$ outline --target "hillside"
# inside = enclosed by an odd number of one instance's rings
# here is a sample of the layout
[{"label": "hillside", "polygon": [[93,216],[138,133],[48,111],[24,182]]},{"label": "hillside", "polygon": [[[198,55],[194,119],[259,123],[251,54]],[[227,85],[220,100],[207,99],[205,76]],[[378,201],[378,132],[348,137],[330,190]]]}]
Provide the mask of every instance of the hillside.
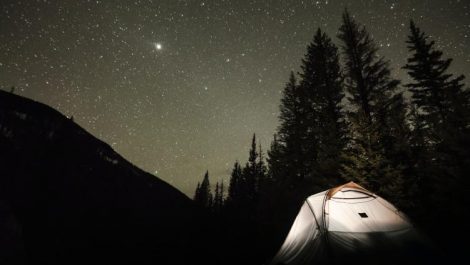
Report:
[{"label": "hillside", "polygon": [[141,170],[124,159],[107,144],[94,137],[74,122],[48,106],[4,91],[0,91],[0,217],[0,264],[188,264],[189,260],[196,263],[198,250],[193,241],[197,232],[199,214],[189,198],[162,180]]}]

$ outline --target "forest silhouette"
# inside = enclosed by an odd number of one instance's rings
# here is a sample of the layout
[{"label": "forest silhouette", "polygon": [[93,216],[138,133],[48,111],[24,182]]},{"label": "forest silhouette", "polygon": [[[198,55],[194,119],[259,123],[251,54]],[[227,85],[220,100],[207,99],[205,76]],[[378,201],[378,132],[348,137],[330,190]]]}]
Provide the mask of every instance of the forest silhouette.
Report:
[{"label": "forest silhouette", "polygon": [[[445,58],[442,51],[436,48],[436,43],[411,20],[409,26],[409,35],[406,44],[410,53],[404,68],[412,81],[405,84],[392,77],[389,62],[378,54],[379,49],[366,29],[345,11],[338,36],[341,47],[337,47],[326,33],[318,29],[302,61],[300,73],[291,73],[282,95],[280,107],[279,126],[265,157],[253,134],[248,161],[244,166],[238,161],[234,164],[226,197],[221,208],[219,199],[213,204],[208,172],[196,190],[194,200],[201,206],[214,213],[219,219],[215,223],[221,234],[229,238],[228,242],[235,242],[230,260],[239,258],[234,264],[248,262],[259,257],[257,264],[266,263],[279,248],[303,201],[309,196],[347,182],[353,181],[390,201],[410,217],[411,221],[436,244],[443,254],[456,260],[464,253],[467,244],[456,238],[456,234],[444,228],[458,227],[460,235],[468,235],[469,199],[466,195],[469,190],[470,154],[470,102],[469,91],[463,83],[464,75],[455,76],[448,71],[452,60]],[[216,184],[215,197],[220,196],[220,183]]]}]

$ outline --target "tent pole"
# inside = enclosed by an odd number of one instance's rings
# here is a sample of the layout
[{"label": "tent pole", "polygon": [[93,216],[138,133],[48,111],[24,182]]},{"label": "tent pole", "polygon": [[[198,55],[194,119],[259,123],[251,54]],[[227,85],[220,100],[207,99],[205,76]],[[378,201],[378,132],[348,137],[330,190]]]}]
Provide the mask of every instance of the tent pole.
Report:
[{"label": "tent pole", "polygon": [[326,193],[325,194],[323,201],[322,209],[323,225],[324,234],[323,234],[326,247],[327,256],[330,260],[334,259],[334,255],[332,255],[331,247],[329,242],[328,231],[328,225],[327,221],[326,210],[325,212],[327,202],[329,198],[328,195],[330,191]]}]

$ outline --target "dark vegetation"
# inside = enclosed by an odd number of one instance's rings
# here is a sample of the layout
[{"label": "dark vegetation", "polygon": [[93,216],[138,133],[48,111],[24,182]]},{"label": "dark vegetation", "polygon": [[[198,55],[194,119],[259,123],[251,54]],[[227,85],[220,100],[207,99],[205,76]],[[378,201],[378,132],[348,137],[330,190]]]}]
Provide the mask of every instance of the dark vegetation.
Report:
[{"label": "dark vegetation", "polygon": [[210,184],[209,171],[198,185],[193,202],[168,184],[130,164],[105,144],[90,135],[71,120],[42,104],[0,90],[0,264],[267,264],[282,243],[303,200],[310,195],[352,180],[389,200],[408,215],[416,226],[427,234],[449,259],[456,261],[464,255],[468,245],[469,228],[470,114],[469,92],[463,83],[463,76],[454,77],[448,70],[451,63],[428,37],[411,21],[408,41],[409,57],[404,69],[409,74],[411,82],[404,84],[392,77],[388,61],[378,55],[378,49],[366,29],[345,12],[338,37],[342,46],[338,49],[330,37],[319,29],[308,47],[299,73],[291,73],[281,100],[278,130],[266,155],[253,137],[247,163],[235,162],[229,183]]},{"label": "dark vegetation", "polygon": [[211,201],[201,198],[211,198],[208,174],[196,192],[195,200],[214,213],[219,236],[226,238],[227,245],[221,246],[221,265],[227,257],[234,264],[257,264],[268,263],[283,241],[303,201],[308,196],[348,181],[353,181],[386,198],[409,216],[418,229],[428,236],[445,258],[456,261],[463,257],[468,245],[463,238],[468,238],[470,175],[470,92],[463,84],[464,76],[454,77],[448,70],[452,60],[446,59],[430,38],[411,21],[407,45],[410,55],[404,68],[412,81],[404,84],[392,77],[388,61],[378,55],[378,48],[366,29],[345,12],[338,36],[341,46],[339,50],[329,37],[319,29],[308,47],[299,74],[291,73],[281,100],[279,120],[280,124],[265,158],[254,136],[247,164],[243,167],[239,162],[235,163],[223,207],[211,207]]}]

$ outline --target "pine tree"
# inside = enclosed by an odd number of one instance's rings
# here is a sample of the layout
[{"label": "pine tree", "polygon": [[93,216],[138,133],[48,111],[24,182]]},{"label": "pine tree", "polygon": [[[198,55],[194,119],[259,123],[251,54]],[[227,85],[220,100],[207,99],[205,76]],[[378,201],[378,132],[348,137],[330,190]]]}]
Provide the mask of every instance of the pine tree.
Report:
[{"label": "pine tree", "polygon": [[280,125],[278,130],[279,142],[283,147],[283,164],[285,176],[283,177],[284,185],[289,188],[294,188],[294,184],[304,179],[306,174],[304,164],[303,166],[304,157],[303,148],[305,136],[305,121],[306,111],[303,107],[307,104],[304,102],[305,98],[300,88],[297,83],[294,73],[291,72],[289,80],[284,89],[282,99],[281,97],[280,116],[279,115]]},{"label": "pine tree", "polygon": [[213,203],[213,210],[215,213],[219,213],[222,211],[223,205],[223,195],[224,197],[223,190],[223,181],[219,186],[219,182],[217,182],[216,185],[215,189],[215,193]]},{"label": "pine tree", "polygon": [[213,203],[213,207],[212,207],[214,211],[214,212],[218,212],[220,207],[219,202],[219,195],[220,197],[219,190],[219,184],[217,181],[215,188],[214,198]]},{"label": "pine tree", "polygon": [[469,199],[463,194],[470,189],[470,181],[467,175],[470,170],[470,102],[469,90],[464,88],[464,75],[455,77],[448,72],[452,59],[442,59],[443,52],[435,48],[435,43],[411,21],[410,26],[410,34],[407,42],[408,48],[412,55],[408,59],[407,63],[403,68],[407,70],[413,81],[407,85],[412,95],[414,129],[413,147],[417,154],[416,165],[419,180],[418,185],[425,191],[421,192],[421,201],[429,213],[441,214],[446,209],[451,212],[445,213],[448,218],[466,221],[470,218],[467,213],[464,219],[462,213],[470,203]]},{"label": "pine tree", "polygon": [[236,161],[232,170],[229,186],[228,193],[227,202],[230,204],[235,204],[239,202],[240,201],[241,193],[241,185],[243,185],[242,181],[242,169],[238,161],[237,162]]},{"label": "pine tree", "polygon": [[296,189],[300,186],[306,186],[304,182],[307,181],[312,189],[305,192],[310,193],[338,184],[340,180],[339,173],[342,163],[343,151],[346,145],[346,135],[347,129],[341,106],[341,102],[344,96],[337,48],[328,36],[319,29],[314,37],[313,41],[307,48],[307,53],[302,61],[299,84],[297,84],[294,74],[291,73],[290,79],[285,88],[281,102],[280,126],[278,130],[279,139],[275,140],[272,144],[268,160],[270,168],[270,174],[273,179],[283,181],[285,186]]},{"label": "pine tree", "polygon": [[266,184],[267,180],[267,168],[265,164],[264,158],[264,154],[262,150],[261,144],[259,144],[258,151],[258,156],[256,166],[256,175],[257,184],[256,189],[258,193],[262,188],[262,186]]},{"label": "pine tree", "polygon": [[409,201],[414,203],[412,205],[408,205],[408,212],[417,217],[422,216],[423,206],[423,201],[427,201],[427,195],[429,190],[429,176],[431,176],[433,171],[430,163],[431,159],[429,146],[426,141],[425,130],[425,123],[423,117],[419,114],[415,104],[411,104],[410,109],[409,118],[411,126],[410,139],[409,141],[410,145],[410,165],[411,163],[410,173],[413,176],[407,180],[406,184],[408,187],[408,193]]},{"label": "pine tree", "polygon": [[199,202],[200,200],[200,182],[198,182],[197,185],[193,199],[194,201]]},{"label": "pine tree", "polygon": [[244,192],[244,196],[246,196],[246,200],[250,202],[255,202],[257,195],[258,171],[258,156],[256,142],[256,137],[254,133],[252,140],[251,148],[250,148],[248,161],[245,166],[243,170],[244,187],[242,188]]},{"label": "pine tree", "polygon": [[[252,140],[248,160],[243,168],[236,162],[232,171],[226,204],[229,214],[233,214],[238,215],[238,217],[244,216],[242,219],[253,221],[256,215],[256,211],[259,201],[260,190],[265,183],[266,175],[266,165],[265,167],[261,146],[259,146],[259,154],[257,150],[256,140],[256,136],[254,133]],[[220,191],[221,196],[223,197],[223,191]]]},{"label": "pine tree", "polygon": [[435,41],[428,41],[428,37],[411,20],[410,25],[410,34],[407,41],[409,51],[413,53],[404,67],[414,81],[406,85],[412,94],[412,102],[415,106],[418,114],[424,124],[423,128],[427,143],[433,144],[442,142],[447,132],[464,136],[468,132],[469,118],[469,91],[465,89],[463,82],[465,76],[461,75],[454,78],[453,75],[448,73],[448,69],[453,59],[442,59],[443,52],[434,48]]},{"label": "pine tree", "polygon": [[341,102],[344,97],[341,72],[339,62],[338,50],[329,37],[319,29],[318,29],[311,44],[307,48],[307,53],[302,61],[302,72],[299,74],[301,78],[300,86],[306,96],[306,104],[305,108],[307,112],[306,119],[306,139],[303,144],[308,146],[305,151],[306,157],[306,163],[310,175],[316,174],[314,181],[320,190],[330,187],[339,183],[340,170],[342,163],[342,154],[346,144],[347,127],[342,112]]},{"label": "pine tree", "polygon": [[222,181],[219,188],[220,189],[219,194],[219,203],[221,208],[223,208],[225,201],[225,197],[224,184],[223,179]]},{"label": "pine tree", "polygon": [[196,190],[195,198],[195,202],[201,206],[207,208],[211,208],[213,203],[213,197],[211,192],[209,178],[209,174],[207,170],[201,184],[198,183],[198,187]]},{"label": "pine tree", "polygon": [[347,113],[350,126],[351,147],[349,157],[350,163],[344,167],[343,176],[347,179],[355,180],[375,191],[379,192],[392,201],[396,194],[402,190],[401,183],[403,183],[403,167],[397,163],[390,145],[399,144],[389,140],[395,137],[392,133],[398,124],[390,122],[399,116],[392,118],[390,112],[396,112],[397,100],[400,96],[398,90],[399,81],[391,78],[389,63],[377,55],[378,49],[366,29],[351,18],[346,10],[343,15],[343,23],[340,29],[339,37],[343,43],[343,50],[345,65],[345,81],[349,104],[353,109]]},{"label": "pine tree", "polygon": [[468,114],[468,101],[469,97],[468,92],[463,90],[463,75],[453,78],[452,74],[447,73],[449,67],[453,59],[442,59],[443,52],[434,48],[435,41],[428,41],[428,37],[411,20],[410,25],[411,33],[408,38],[408,50],[413,53],[404,67],[414,82],[410,83],[406,85],[412,94],[412,103],[416,105],[419,115],[425,117],[428,141],[436,142],[440,141],[439,135],[441,130],[447,130],[448,121],[454,123],[452,126],[462,130],[468,123],[468,116],[461,114]]},{"label": "pine tree", "polygon": [[415,192],[414,181],[416,174],[413,168],[411,142],[411,131],[408,116],[409,107],[405,101],[403,94],[401,92],[394,95],[389,101],[389,105],[387,109],[385,131],[381,132],[384,136],[383,144],[387,158],[391,162],[390,166],[396,170],[396,176],[386,180],[385,187],[387,194],[393,194],[391,201],[403,209],[408,209],[412,206],[411,195]]},{"label": "pine tree", "polygon": [[269,165],[267,174],[270,182],[275,183],[284,183],[285,181],[284,179],[286,176],[284,169],[284,165],[283,159],[285,156],[285,151],[283,146],[278,139],[277,135],[275,134],[271,143],[270,149],[268,151],[267,163]]}]

